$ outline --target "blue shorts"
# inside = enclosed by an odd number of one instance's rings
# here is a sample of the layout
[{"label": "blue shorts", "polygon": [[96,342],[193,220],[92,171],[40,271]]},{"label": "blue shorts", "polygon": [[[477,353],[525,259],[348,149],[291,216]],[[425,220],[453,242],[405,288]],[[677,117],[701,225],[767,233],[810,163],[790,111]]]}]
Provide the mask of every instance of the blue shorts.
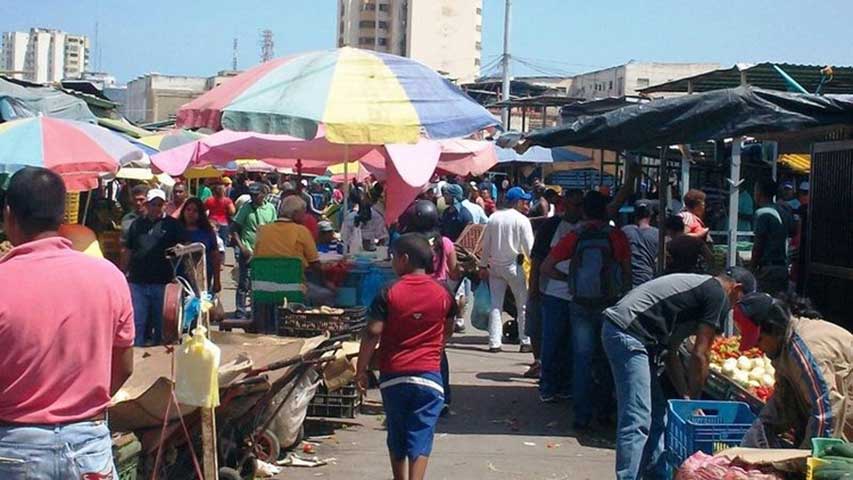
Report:
[{"label": "blue shorts", "polygon": [[426,373],[395,375],[380,375],[380,387],[386,416],[387,444],[391,456],[396,460],[407,458],[412,461],[422,456],[428,457],[431,452],[435,427],[444,404],[441,372],[424,372]]}]

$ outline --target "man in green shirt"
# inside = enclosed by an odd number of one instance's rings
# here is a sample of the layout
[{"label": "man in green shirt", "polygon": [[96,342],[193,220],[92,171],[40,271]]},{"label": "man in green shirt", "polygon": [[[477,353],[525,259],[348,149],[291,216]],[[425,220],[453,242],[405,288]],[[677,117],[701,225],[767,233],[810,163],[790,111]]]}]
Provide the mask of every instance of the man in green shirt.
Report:
[{"label": "man in green shirt", "polygon": [[249,267],[253,252],[259,227],[264,224],[273,223],[278,217],[274,207],[265,200],[268,193],[266,185],[259,183],[254,183],[249,186],[249,193],[251,197],[251,202],[243,204],[234,217],[231,232],[232,241],[237,245],[237,259],[239,271],[238,282],[236,293],[236,318],[245,318],[247,311],[247,302],[251,287]]},{"label": "man in green shirt", "polygon": [[211,188],[207,185],[206,181],[200,184],[198,193],[198,197],[203,203],[209,198],[213,196]]},{"label": "man in green shirt", "polygon": [[788,271],[787,240],[792,220],[790,214],[772,202],[777,189],[776,182],[768,178],[757,181],[755,187],[755,199],[759,208],[754,213],[754,241],[751,260],[754,273],[758,283],[758,290],[773,295],[787,291],[788,285]]}]

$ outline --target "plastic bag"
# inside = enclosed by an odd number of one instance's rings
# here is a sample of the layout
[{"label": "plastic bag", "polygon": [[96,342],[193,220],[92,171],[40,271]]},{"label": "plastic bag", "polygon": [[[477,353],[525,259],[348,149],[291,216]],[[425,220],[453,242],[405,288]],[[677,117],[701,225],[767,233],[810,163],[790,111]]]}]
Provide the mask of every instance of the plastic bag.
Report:
[{"label": "plastic bag", "polygon": [[488,331],[489,319],[491,308],[491,296],[488,282],[482,281],[475,291],[474,294],[474,304],[471,316],[471,322],[473,327],[483,331]]}]

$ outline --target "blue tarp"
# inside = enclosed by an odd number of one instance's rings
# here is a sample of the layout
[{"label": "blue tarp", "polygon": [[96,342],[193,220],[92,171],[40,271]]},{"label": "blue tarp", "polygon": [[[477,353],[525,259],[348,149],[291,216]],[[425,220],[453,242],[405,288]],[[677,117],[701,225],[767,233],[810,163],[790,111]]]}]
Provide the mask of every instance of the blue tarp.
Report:
[{"label": "blue tarp", "polygon": [[96,123],[96,118],[83,100],[77,98],[50,87],[25,87],[0,78],[0,122],[12,120],[19,118],[27,118],[41,115],[68,120]]}]

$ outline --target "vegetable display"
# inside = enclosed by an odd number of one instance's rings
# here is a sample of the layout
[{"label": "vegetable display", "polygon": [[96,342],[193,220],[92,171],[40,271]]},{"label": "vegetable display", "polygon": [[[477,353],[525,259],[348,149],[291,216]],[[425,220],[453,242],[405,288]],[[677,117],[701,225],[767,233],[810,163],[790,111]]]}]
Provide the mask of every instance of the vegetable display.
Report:
[{"label": "vegetable display", "polygon": [[842,443],[827,447],[823,456],[820,457],[820,462],[816,464],[812,477],[815,480],[842,480],[853,479],[853,444],[849,443]]},{"label": "vegetable display", "polygon": [[743,352],[740,351],[740,336],[731,337],[717,337],[711,346],[710,361],[709,367],[712,371],[723,375],[765,403],[773,393],[775,382],[775,370],[770,359],[765,356],[761,350],[756,347]]}]

